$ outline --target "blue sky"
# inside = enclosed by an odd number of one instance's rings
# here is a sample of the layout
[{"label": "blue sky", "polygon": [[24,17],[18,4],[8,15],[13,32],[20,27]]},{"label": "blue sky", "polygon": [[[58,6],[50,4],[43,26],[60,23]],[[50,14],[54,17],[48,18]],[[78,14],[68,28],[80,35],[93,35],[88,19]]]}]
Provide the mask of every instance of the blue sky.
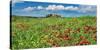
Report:
[{"label": "blue sky", "polygon": [[70,17],[68,16],[73,17],[77,16],[81,16],[85,15],[83,16],[90,15],[96,16],[96,6],[94,5],[86,5],[72,4],[68,4],[58,3],[54,3],[40,2],[33,2],[23,1],[19,1],[17,2],[12,2],[12,7],[11,5],[12,9],[12,15],[25,16],[41,17],[43,17],[47,15],[48,14],[58,14],[63,16],[64,17]]}]

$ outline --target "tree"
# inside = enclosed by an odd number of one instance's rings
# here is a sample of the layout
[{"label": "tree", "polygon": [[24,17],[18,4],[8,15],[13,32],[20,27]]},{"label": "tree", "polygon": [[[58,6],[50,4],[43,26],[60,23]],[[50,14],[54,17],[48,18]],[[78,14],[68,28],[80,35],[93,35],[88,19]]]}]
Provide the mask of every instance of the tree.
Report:
[{"label": "tree", "polygon": [[61,17],[61,15],[55,14],[49,14],[45,16],[48,18],[49,17]]}]

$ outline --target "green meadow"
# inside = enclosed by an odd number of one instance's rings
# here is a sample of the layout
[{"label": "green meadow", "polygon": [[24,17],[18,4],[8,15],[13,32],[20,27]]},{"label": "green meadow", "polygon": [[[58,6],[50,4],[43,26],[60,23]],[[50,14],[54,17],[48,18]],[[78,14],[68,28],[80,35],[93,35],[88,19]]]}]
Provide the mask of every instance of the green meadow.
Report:
[{"label": "green meadow", "polygon": [[21,49],[36,48],[42,48],[57,47],[61,47],[76,46],[89,45],[93,45],[97,44],[97,39],[96,30],[97,32],[96,28],[97,30],[96,23],[97,25],[96,21],[96,17],[94,16],[88,16],[72,17],[54,17],[42,18],[26,17],[16,16],[12,16],[11,19],[11,41],[12,47],[10,48],[15,49]]}]

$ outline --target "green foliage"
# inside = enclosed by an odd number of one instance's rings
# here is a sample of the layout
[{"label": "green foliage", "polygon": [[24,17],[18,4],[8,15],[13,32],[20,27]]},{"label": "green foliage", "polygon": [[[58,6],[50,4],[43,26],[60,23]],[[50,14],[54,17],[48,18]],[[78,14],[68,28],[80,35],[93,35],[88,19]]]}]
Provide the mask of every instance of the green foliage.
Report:
[{"label": "green foliage", "polygon": [[80,45],[87,45],[96,44],[96,17],[87,17],[89,16],[81,17],[74,17],[58,18],[36,18],[20,17],[16,17],[18,16],[14,17],[14,15],[11,20],[12,20],[12,29],[11,27],[12,31],[11,33],[12,35],[12,49],[20,49],[35,48],[40,48],[55,47],[73,46]]}]

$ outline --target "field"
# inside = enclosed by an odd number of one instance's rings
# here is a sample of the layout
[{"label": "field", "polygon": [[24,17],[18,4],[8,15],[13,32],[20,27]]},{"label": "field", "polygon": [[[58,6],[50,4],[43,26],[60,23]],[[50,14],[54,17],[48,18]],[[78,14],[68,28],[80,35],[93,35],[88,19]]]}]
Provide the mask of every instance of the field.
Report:
[{"label": "field", "polygon": [[35,48],[41,48],[56,47],[61,47],[72,46],[89,45],[93,45],[97,43],[97,39],[96,30],[97,32],[96,28],[97,30],[96,26],[97,22],[96,24],[96,17],[92,16],[88,16],[72,17],[67,17],[63,18],[59,17],[59,18],[54,17],[53,19],[53,17],[45,18],[40,18],[24,17],[18,17],[12,16],[11,29],[12,30],[11,33],[11,39],[12,49],[20,49]]}]

